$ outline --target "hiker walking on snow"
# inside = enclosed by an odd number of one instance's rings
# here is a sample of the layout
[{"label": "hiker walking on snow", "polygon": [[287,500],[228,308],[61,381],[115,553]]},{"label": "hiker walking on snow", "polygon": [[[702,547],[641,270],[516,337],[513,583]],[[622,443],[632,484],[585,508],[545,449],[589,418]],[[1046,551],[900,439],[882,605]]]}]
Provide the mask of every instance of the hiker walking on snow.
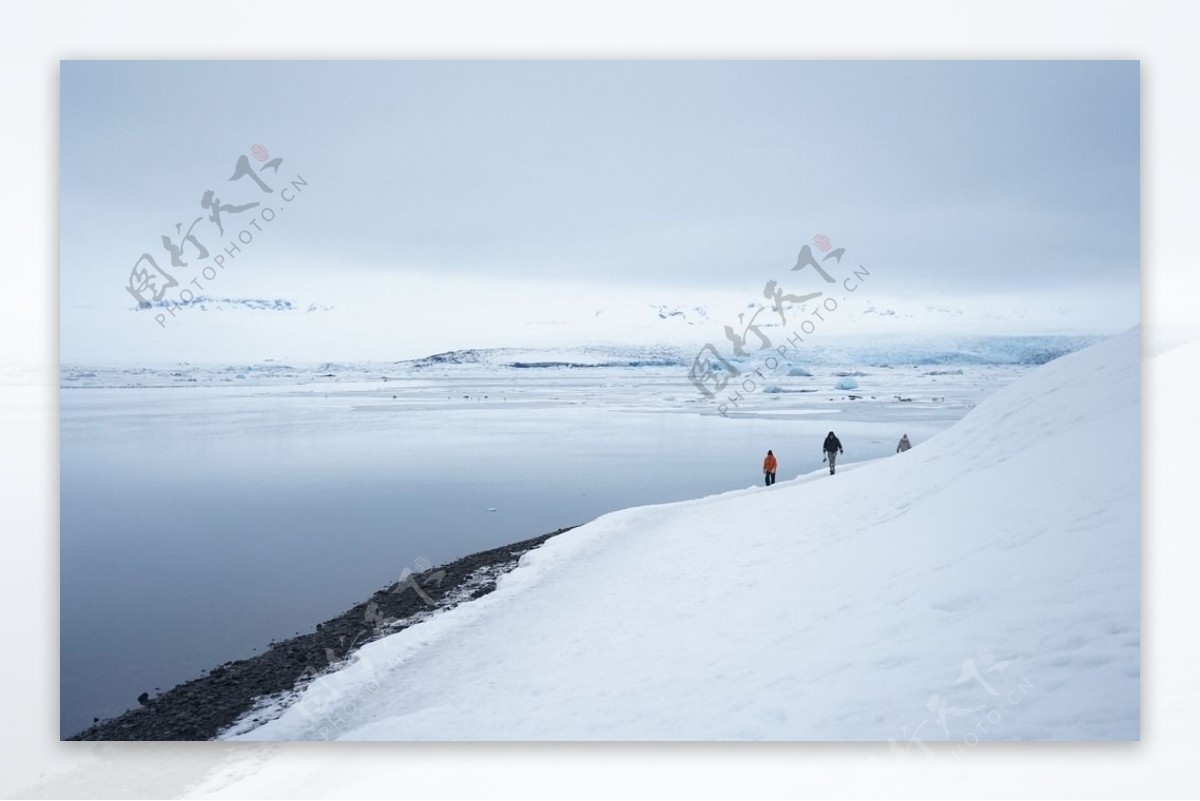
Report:
[{"label": "hiker walking on snow", "polygon": [[907,434],[905,432],[900,440],[897,447],[896,452],[899,453],[906,451],[912,447],[912,446]]},{"label": "hiker walking on snow", "polygon": [[777,466],[777,460],[772,451],[769,449],[763,463],[763,468],[765,479],[765,485],[768,486],[774,485]]},{"label": "hiker walking on snow", "polygon": [[827,461],[829,465],[829,470],[831,475],[835,474],[835,466],[837,454],[842,453],[842,446],[839,440],[831,430],[824,441],[823,450],[826,458],[822,461]]}]

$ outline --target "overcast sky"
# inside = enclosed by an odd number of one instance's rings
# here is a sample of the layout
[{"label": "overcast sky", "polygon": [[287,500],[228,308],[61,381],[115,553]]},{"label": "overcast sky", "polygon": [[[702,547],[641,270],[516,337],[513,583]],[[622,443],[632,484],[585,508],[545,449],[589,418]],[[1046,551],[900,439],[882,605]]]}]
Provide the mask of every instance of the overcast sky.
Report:
[{"label": "overcast sky", "polygon": [[[969,330],[977,310],[1019,309],[1014,327],[1116,330],[1139,322],[1139,66],[1130,62],[63,62],[61,77],[61,271],[62,357],[65,362],[399,358],[458,347],[518,345],[598,337],[633,341],[653,335],[650,304],[705,305],[714,319],[687,332],[701,340],[721,338],[721,314],[760,298],[767,278],[798,292],[814,271],[789,272],[801,247],[823,232],[851,261],[871,269],[871,302],[899,308],[916,324],[930,303],[966,310],[959,323]],[[286,299],[301,308],[292,312],[186,309],[162,327],[124,289],[142,252],[195,293],[219,298]],[[180,255],[188,267],[173,267],[160,239],[201,218],[192,231],[211,254],[203,261],[189,244]],[[244,229],[255,237],[211,281],[201,271]],[[245,212],[224,211],[222,236],[200,203],[207,189],[229,206],[261,202]],[[243,154],[271,194],[246,177],[228,181]],[[284,201],[280,191],[299,177],[308,184]],[[247,226],[265,207],[277,211],[275,220]],[[256,143],[268,151],[263,161],[250,152]]]}]

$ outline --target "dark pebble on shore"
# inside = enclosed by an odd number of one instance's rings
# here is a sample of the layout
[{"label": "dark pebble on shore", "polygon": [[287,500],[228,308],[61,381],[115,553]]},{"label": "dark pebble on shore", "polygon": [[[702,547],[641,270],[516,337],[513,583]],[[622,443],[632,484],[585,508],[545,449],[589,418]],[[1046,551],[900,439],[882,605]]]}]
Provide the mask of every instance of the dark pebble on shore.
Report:
[{"label": "dark pebble on shore", "polygon": [[[128,740],[153,741],[179,741],[210,740],[252,709],[257,699],[293,690],[299,682],[342,662],[362,644],[399,631],[421,620],[406,621],[415,616],[481,597],[494,590],[496,577],[516,566],[519,557],[573,526],[534,538],[466,556],[414,577],[422,593],[396,584],[376,592],[371,598],[333,619],[317,624],[315,632],[272,643],[268,650],[251,658],[227,662],[210,670],[206,675],[179,685],[151,699],[145,692],[138,700],[140,706],[117,717],[94,724],[68,740],[105,741]],[[482,570],[488,571],[487,579],[460,592],[458,588]],[[395,626],[378,625],[391,620],[402,621]],[[431,607],[422,594],[439,605]],[[443,606],[441,601],[448,598],[456,599]],[[421,575],[430,577],[428,583],[421,581]]]}]

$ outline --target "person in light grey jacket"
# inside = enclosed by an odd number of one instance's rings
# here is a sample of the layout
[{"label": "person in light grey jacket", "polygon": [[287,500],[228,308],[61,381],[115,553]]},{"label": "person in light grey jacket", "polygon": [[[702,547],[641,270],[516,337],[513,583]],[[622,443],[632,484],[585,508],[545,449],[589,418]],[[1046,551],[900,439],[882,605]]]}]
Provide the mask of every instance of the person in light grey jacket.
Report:
[{"label": "person in light grey jacket", "polygon": [[909,450],[912,446],[907,434],[905,432],[899,441],[896,452],[899,453]]}]

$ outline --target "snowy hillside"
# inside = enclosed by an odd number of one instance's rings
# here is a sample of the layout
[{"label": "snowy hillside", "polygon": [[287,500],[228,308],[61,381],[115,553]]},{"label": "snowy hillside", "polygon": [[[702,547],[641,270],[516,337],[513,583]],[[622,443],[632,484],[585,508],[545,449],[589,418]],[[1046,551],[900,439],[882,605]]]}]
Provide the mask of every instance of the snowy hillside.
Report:
[{"label": "snowy hillside", "polygon": [[[362,648],[346,668],[318,679],[277,718],[237,736],[246,739],[689,739],[894,740],[895,753],[919,758],[983,740],[1139,738],[1139,335],[1136,329],[1045,365],[994,394],[957,424],[904,454],[855,465],[856,442],[844,437],[845,463],[834,477],[820,471],[790,480],[786,452],[819,443],[774,443],[781,456],[780,483],[681,503],[621,510],[553,539],[501,580],[494,593]],[[699,444],[680,458],[703,458]]]}]

